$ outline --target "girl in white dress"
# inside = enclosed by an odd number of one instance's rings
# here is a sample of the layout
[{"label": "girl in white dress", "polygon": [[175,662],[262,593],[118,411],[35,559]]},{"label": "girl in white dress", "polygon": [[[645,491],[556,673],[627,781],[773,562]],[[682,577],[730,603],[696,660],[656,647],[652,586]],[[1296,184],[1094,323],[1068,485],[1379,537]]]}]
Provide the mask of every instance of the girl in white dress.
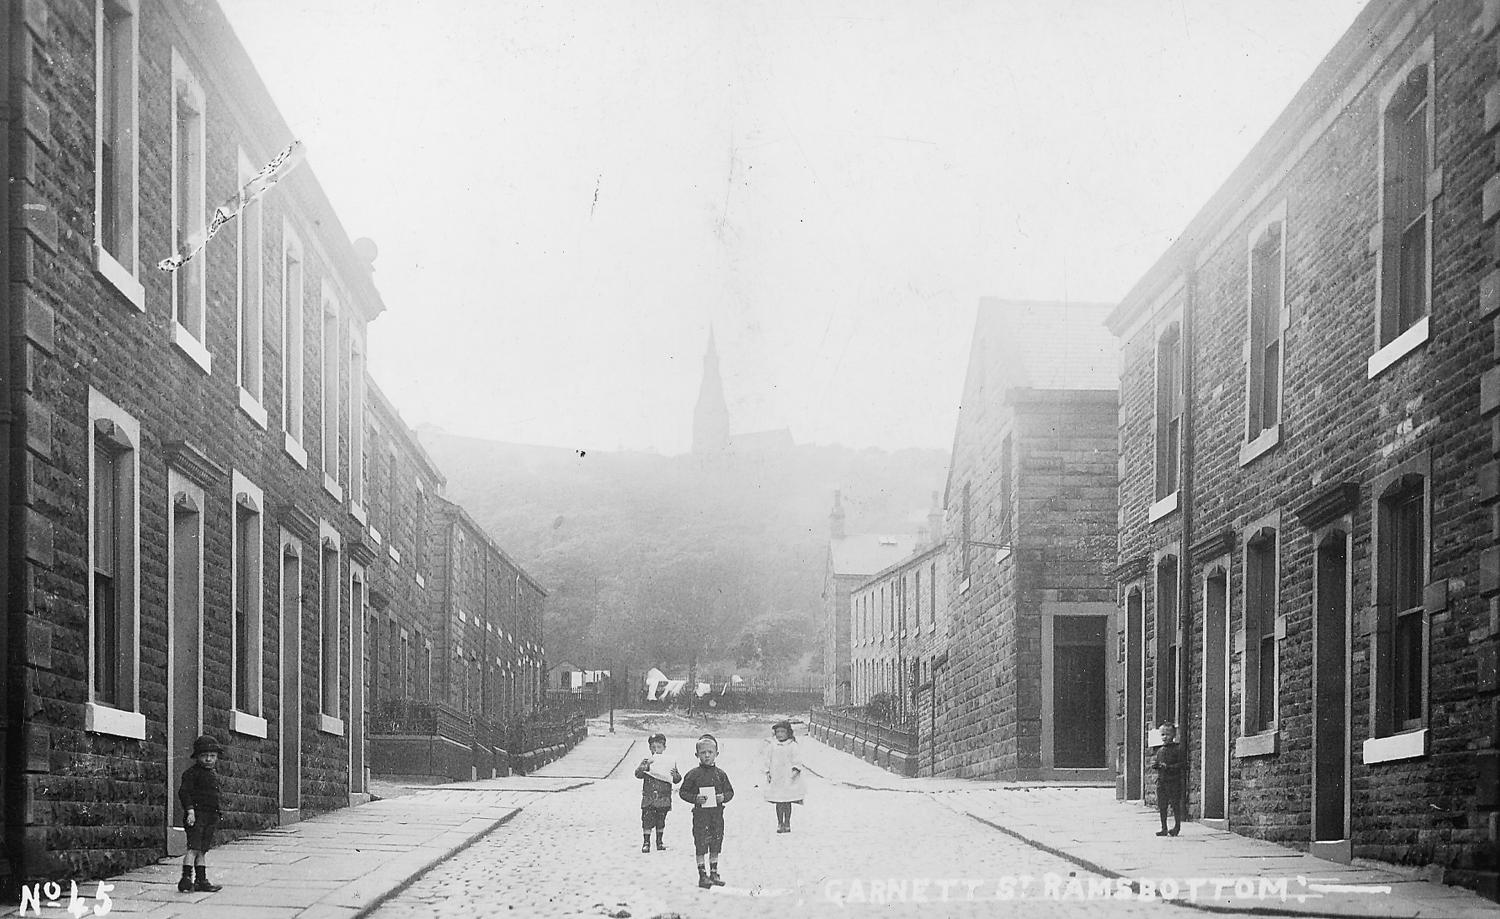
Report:
[{"label": "girl in white dress", "polygon": [[789,833],[792,804],[802,804],[805,797],[805,780],[803,776],[800,751],[789,722],[781,721],[772,726],[774,738],[767,740],[764,755],[764,768],[766,779],[764,796],[766,800],[775,804],[778,824],[778,833]]}]

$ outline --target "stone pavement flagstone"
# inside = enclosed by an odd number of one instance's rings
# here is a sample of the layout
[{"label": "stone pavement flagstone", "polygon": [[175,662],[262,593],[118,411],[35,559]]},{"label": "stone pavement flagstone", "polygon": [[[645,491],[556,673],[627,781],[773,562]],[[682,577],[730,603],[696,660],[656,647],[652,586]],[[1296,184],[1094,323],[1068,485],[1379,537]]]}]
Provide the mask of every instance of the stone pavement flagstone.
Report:
[{"label": "stone pavement flagstone", "polygon": [[[1419,880],[1390,867],[1371,864],[1344,865],[1271,843],[1195,823],[1184,823],[1179,837],[1155,837],[1159,824],[1156,811],[1136,803],[1116,801],[1113,787],[1084,787],[1042,783],[1017,783],[901,777],[809,737],[804,743],[803,759],[825,780],[860,787],[920,793],[999,832],[1065,858],[1077,866],[1106,877],[1139,882],[1174,882],[1184,895],[1176,902],[1209,910],[1309,916],[1440,917],[1444,919],[1496,919],[1500,906],[1465,889]],[[1188,904],[1187,881],[1212,878],[1199,886]],[[1235,880],[1253,880],[1251,891],[1234,885]],[[1217,883],[1219,879],[1231,879],[1227,889]]]},{"label": "stone pavement flagstone", "polygon": [[[934,804],[924,796],[852,788],[812,778],[806,805],[794,809],[792,834],[776,834],[775,812],[759,789],[762,740],[721,736],[719,762],[735,784],[736,798],[725,807],[726,834],[721,869],[727,885],[705,891],[697,887],[689,808],[679,802],[667,817],[666,852],[640,853],[639,787],[630,758],[608,778],[566,794],[540,796],[503,829],[439,865],[373,912],[377,919],[513,915],[537,919],[624,914],[634,917],[719,917],[888,916],[991,916],[1006,913],[995,900],[993,880],[1028,864],[1035,871],[1066,876],[1073,866]],[[1145,915],[1109,902],[1066,904],[1038,900],[1025,904],[1027,917]],[[959,887],[945,903],[937,886],[952,878],[988,878],[988,887],[972,898]],[[688,739],[670,734],[668,750],[682,750]],[[930,893],[918,887],[936,878]]]},{"label": "stone pavement flagstone", "polygon": [[[1052,885],[1187,882],[1195,878],[1265,879],[1287,896],[1264,898],[1256,891],[1198,889],[1191,907],[1236,915],[1499,917],[1496,905],[1464,890],[1421,881],[1377,865],[1340,866],[1287,848],[1190,823],[1176,839],[1155,837],[1155,811],[1113,800],[1113,789],[900,777],[800,735],[811,778],[808,805],[795,809],[793,835],[775,834],[773,813],[756,786],[759,744],[724,737],[720,762],[736,782],[723,865],[728,886],[707,892],[696,889],[688,808],[675,808],[668,823],[668,852],[639,853],[638,792],[632,758],[645,744],[639,732],[589,737],[568,755],[529,775],[425,787],[244,837],[217,848],[210,857],[210,877],[226,887],[217,894],[178,894],[179,860],[169,860],[109,879],[112,911],[144,919],[251,916],[294,919],[357,919],[364,916],[603,916],[626,909],[636,918],[677,912],[684,916],[883,915],[996,915],[995,896],[918,901],[917,885],[948,878],[993,879],[1028,872]],[[1026,916],[1159,915],[1163,900],[1077,901],[1041,896],[1025,903]],[[691,737],[673,735],[669,749],[690,748]],[[79,894],[93,898],[92,881]]]},{"label": "stone pavement flagstone", "polygon": [[[307,919],[354,919],[430,868],[507,822],[528,804],[602,778],[624,759],[636,737],[588,737],[568,755],[539,770],[536,778],[522,776],[404,789],[405,793],[244,836],[215,848],[209,855],[209,878],[225,888],[217,893],[179,893],[180,859],[169,859],[106,879],[111,911],[147,919],[250,916]],[[80,885],[80,897],[87,897],[92,909],[97,881]]]}]

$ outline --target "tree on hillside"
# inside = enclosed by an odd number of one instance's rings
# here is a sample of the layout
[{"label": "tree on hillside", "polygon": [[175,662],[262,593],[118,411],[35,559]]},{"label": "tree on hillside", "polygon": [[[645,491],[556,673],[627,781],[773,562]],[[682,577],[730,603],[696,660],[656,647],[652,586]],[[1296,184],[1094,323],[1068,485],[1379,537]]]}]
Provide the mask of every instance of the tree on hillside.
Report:
[{"label": "tree on hillside", "polygon": [[743,630],[733,648],[736,664],[742,667],[754,667],[766,674],[781,674],[795,661],[809,650],[814,643],[815,633],[811,622],[804,617],[782,614],[759,618]]}]

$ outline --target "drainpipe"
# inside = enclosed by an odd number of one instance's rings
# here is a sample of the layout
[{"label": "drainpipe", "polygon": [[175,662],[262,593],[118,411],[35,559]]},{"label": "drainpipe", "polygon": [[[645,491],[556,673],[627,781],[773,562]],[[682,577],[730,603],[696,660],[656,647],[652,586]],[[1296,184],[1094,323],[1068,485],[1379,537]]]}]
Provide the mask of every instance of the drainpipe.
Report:
[{"label": "drainpipe", "polygon": [[3,758],[0,762],[0,797],[3,801],[3,865],[0,869],[0,900],[13,902],[25,868],[23,856],[25,796],[24,771],[25,766],[23,721],[26,703],[25,598],[16,588],[25,556],[22,504],[13,478],[11,457],[24,447],[24,429],[12,412],[18,396],[11,366],[12,342],[20,330],[10,277],[12,228],[18,223],[12,200],[12,149],[21,142],[20,81],[13,72],[23,31],[22,2],[3,5],[0,45],[0,334],[5,338],[0,343],[0,500],[4,500],[4,525],[0,527],[0,596],[4,596],[4,610],[0,617],[0,666],[4,666],[4,707],[0,712]]},{"label": "drainpipe", "polygon": [[[1191,639],[1193,566],[1192,555],[1194,512],[1194,370],[1195,314],[1198,307],[1197,269],[1189,262],[1184,271],[1184,305],[1182,327],[1183,409],[1179,508],[1182,529],[1180,559],[1178,570],[1178,639],[1179,655],[1177,680],[1179,741],[1184,752],[1189,748],[1191,719],[1185,716],[1189,710],[1185,703],[1187,676],[1191,671]],[[1183,794],[1186,799],[1188,783],[1183,781]]]}]

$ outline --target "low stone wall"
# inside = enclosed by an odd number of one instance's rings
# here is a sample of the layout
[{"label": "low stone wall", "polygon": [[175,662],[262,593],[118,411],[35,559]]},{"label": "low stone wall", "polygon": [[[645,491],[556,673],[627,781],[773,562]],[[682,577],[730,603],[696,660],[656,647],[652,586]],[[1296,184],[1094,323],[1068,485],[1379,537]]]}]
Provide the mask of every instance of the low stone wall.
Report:
[{"label": "low stone wall", "polygon": [[892,743],[892,729],[846,716],[832,715],[822,710],[813,710],[809,722],[809,732],[816,738],[832,747],[852,754],[894,773],[910,777],[917,776],[918,760],[916,752],[905,744]]},{"label": "low stone wall", "polygon": [[[444,778],[453,781],[465,781],[475,777],[480,757],[479,749],[437,735],[379,735],[370,738],[369,749],[371,773],[377,775],[424,776]],[[489,753],[487,765],[493,768],[495,751],[484,751]],[[503,750],[498,753],[502,761],[508,758]],[[489,773],[487,769],[480,777],[488,777]],[[508,774],[503,769],[498,774]]]},{"label": "low stone wall", "polygon": [[423,776],[459,781],[529,773],[567,753],[587,735],[586,723],[580,715],[559,721],[524,722],[508,732],[487,731],[484,739],[456,739],[436,733],[393,733],[371,734],[369,741],[370,769],[374,775]]},{"label": "low stone wall", "polygon": [[587,734],[587,726],[582,716],[578,715],[563,723],[552,723],[536,725],[527,724],[522,726],[516,734],[513,744],[518,751],[509,758],[511,767],[517,774],[527,774],[559,758],[579,743]]}]

